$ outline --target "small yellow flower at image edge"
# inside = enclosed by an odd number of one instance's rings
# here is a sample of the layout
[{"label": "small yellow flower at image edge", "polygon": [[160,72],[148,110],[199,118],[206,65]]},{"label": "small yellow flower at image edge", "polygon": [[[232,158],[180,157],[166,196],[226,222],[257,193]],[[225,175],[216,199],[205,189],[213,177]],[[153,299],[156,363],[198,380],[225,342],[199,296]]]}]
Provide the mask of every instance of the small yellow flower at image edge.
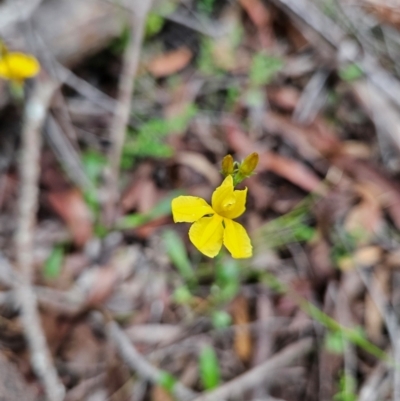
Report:
[{"label": "small yellow flower at image edge", "polygon": [[40,69],[40,65],[38,61],[34,56],[27,54],[19,52],[9,52],[5,49],[2,49],[0,60],[0,78],[6,79],[14,82],[21,83],[25,80],[33,77],[39,73]]},{"label": "small yellow flower at image edge", "polygon": [[189,238],[196,248],[205,255],[212,258],[218,254],[223,244],[229,251],[233,258],[248,258],[252,256],[252,247],[250,239],[244,227],[233,220],[244,214],[247,194],[247,187],[243,190],[234,190],[234,180],[232,175],[228,175],[219,187],[213,192],[212,198],[211,207],[204,199],[192,196],[180,196],[172,200],[171,204],[174,223],[181,222],[193,223],[189,231]]}]

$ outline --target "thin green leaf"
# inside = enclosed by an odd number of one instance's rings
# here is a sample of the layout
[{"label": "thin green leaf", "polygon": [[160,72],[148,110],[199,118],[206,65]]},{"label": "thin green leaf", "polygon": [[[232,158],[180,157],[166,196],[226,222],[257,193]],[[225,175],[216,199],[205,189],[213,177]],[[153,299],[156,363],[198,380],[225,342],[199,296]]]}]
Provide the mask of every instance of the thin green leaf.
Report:
[{"label": "thin green leaf", "polygon": [[64,259],[64,250],[62,246],[57,246],[55,247],[54,247],[50,255],[46,261],[44,265],[43,272],[44,277],[48,279],[53,279],[58,277],[61,271],[63,259]]},{"label": "thin green leaf", "polygon": [[213,348],[209,346],[205,346],[202,350],[199,356],[199,366],[200,378],[204,389],[209,390],[216,388],[220,383],[220,370],[217,356]]}]

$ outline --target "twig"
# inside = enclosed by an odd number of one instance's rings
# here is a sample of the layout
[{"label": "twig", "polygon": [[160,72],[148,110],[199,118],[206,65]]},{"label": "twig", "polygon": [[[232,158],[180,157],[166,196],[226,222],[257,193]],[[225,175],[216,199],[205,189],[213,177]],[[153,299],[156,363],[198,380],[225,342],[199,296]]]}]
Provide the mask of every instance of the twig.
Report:
[{"label": "twig", "polygon": [[[300,20],[309,26],[329,43],[337,49],[339,55],[343,52],[344,60],[358,63],[373,85],[398,106],[400,106],[400,81],[387,72],[380,66],[379,61],[371,54],[366,51],[362,52],[356,41],[348,40],[345,32],[329,18],[320,11],[318,7],[308,0],[272,0],[277,6],[286,8]],[[346,51],[346,49],[351,49],[351,51]],[[359,54],[363,54],[362,58]]]},{"label": "twig", "polygon": [[66,137],[58,123],[53,116],[49,116],[47,130],[45,130],[45,136],[50,146],[59,160],[69,178],[83,191],[90,191],[94,193],[96,190],[92,183],[85,172],[78,154],[67,137]]},{"label": "twig", "polygon": [[76,92],[85,97],[105,110],[109,112],[114,112],[117,104],[115,100],[85,80],[79,77],[54,59],[53,61],[55,69],[55,74],[60,81],[65,84],[74,89]]},{"label": "twig", "polygon": [[122,151],[125,138],[125,134],[129,119],[131,108],[131,102],[135,78],[139,63],[140,54],[144,33],[146,18],[151,6],[152,0],[145,0],[132,16],[131,21],[131,38],[125,52],[121,76],[119,84],[118,99],[110,131],[111,149],[109,156],[110,173],[107,181],[109,201],[105,208],[105,219],[108,224],[112,224],[115,217],[115,207],[118,197],[118,192],[119,170]]},{"label": "twig", "polygon": [[201,395],[192,401],[221,401],[233,396],[237,396],[253,388],[262,382],[264,383],[273,380],[276,374],[281,369],[290,365],[294,361],[307,355],[313,348],[313,340],[310,338],[306,338],[292,345],[290,345],[267,361],[227,383],[219,387],[215,390],[206,394]]},{"label": "twig", "polygon": [[[154,384],[161,384],[164,372],[155,367],[148,362],[146,358],[139,353],[126,335],[115,322],[111,321],[107,326],[108,336],[117,348],[120,355],[127,365],[142,378]],[[177,382],[173,387],[172,392],[177,399],[184,401],[193,399],[197,394],[179,382]]]},{"label": "twig", "polygon": [[388,370],[386,364],[380,361],[371,373],[367,379],[364,383],[359,392],[359,396],[358,401],[373,401],[379,399],[378,394],[379,387],[385,378]]},{"label": "twig", "polygon": [[6,30],[11,28],[11,27],[19,22],[27,20],[31,16],[43,0],[9,0],[4,2],[0,6],[0,34],[3,35]]},{"label": "twig", "polygon": [[58,378],[57,373],[51,361],[51,357],[40,322],[40,318],[37,309],[37,300],[31,284],[33,272],[33,251],[34,231],[38,201],[38,183],[40,168],[41,132],[46,116],[47,109],[56,86],[53,82],[48,81],[36,86],[31,98],[27,102],[25,109],[25,117],[22,135],[22,152],[20,161],[21,187],[19,198],[19,206],[18,223],[15,240],[16,260],[21,277],[15,285],[17,297],[20,304],[22,323],[31,354],[31,361],[33,369],[42,382],[48,399],[52,401],[60,401],[64,399],[65,390]]}]

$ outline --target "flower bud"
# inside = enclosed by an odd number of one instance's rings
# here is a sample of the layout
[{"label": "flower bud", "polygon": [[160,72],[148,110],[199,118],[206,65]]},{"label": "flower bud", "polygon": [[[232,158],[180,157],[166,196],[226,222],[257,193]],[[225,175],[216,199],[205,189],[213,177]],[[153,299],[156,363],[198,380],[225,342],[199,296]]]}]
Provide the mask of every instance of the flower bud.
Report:
[{"label": "flower bud", "polygon": [[259,157],[258,153],[254,152],[253,153],[247,156],[240,165],[239,170],[239,174],[244,177],[247,177],[251,175],[257,166],[258,165]]},{"label": "flower bud", "polygon": [[234,170],[234,162],[233,157],[229,154],[225,156],[222,161],[222,173],[225,177],[229,175],[233,174]]}]

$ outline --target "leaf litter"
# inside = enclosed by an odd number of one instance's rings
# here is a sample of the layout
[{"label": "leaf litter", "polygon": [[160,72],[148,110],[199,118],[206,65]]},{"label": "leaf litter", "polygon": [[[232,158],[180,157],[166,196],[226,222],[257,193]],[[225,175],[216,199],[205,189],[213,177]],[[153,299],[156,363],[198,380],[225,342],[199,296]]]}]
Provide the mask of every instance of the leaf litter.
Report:
[{"label": "leaf litter", "polygon": [[[287,401],[360,400],[392,400],[399,393],[396,366],[399,353],[391,333],[398,329],[400,194],[398,183],[398,140],[395,126],[400,112],[383,87],[399,80],[398,22],[389,2],[364,1],[351,10],[345,2],[241,0],[237,3],[213,0],[167,2],[148,19],[121,161],[115,224],[110,227],[104,220],[108,166],[110,111],[101,110],[102,102],[115,98],[127,36],[122,19],[107,13],[113,5],[84,5],[51,1],[42,3],[29,18],[35,21],[50,17],[59,6],[80,15],[80,27],[104,14],[103,24],[91,25],[88,39],[67,40],[69,31],[60,23],[57,29],[57,59],[85,82],[85,87],[64,79],[51,112],[69,145],[62,153],[54,142],[43,145],[35,244],[33,285],[39,300],[41,321],[51,356],[69,400],[228,400],[278,399]],[[171,200],[179,195],[208,198],[222,181],[221,161],[229,153],[239,162],[254,151],[260,155],[256,173],[241,185],[248,187],[247,211],[240,219],[254,241],[254,258],[235,263],[225,251],[212,260],[203,256],[190,244],[185,226],[174,226],[171,216]],[[17,218],[19,141],[11,138],[22,120],[20,99],[5,85],[1,85],[0,132],[0,240],[2,277],[18,277],[18,272],[11,273],[15,256],[11,239]],[[0,393],[8,400],[38,400],[43,394],[43,384],[34,376],[29,360],[29,346],[23,339],[17,305],[9,280],[1,280],[0,307],[0,369],[13,375],[0,375]],[[348,45],[338,49],[335,35],[324,30],[327,17],[336,31],[354,34],[366,54],[379,55],[379,75]],[[112,343],[106,329],[108,319],[115,322],[139,354],[133,364]],[[79,187],[66,169],[78,155],[81,170],[91,189]],[[180,384],[190,393],[187,399],[178,391]],[[65,11],[64,21],[73,24],[70,14]],[[5,41],[17,34],[5,32]],[[43,71],[52,70],[43,60]]]}]

